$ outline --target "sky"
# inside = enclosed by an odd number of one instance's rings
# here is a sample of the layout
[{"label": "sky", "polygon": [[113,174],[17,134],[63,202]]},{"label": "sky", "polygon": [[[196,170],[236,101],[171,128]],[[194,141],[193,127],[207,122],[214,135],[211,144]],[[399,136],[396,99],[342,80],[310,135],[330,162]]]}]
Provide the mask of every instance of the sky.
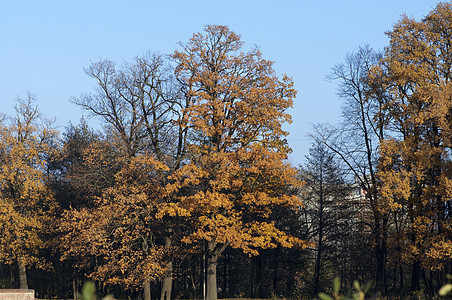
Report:
[{"label": "sky", "polygon": [[337,124],[340,120],[341,101],[336,94],[336,83],[324,79],[333,66],[344,61],[346,55],[367,44],[377,50],[383,50],[388,43],[386,34],[404,14],[419,21],[434,8],[437,2],[428,0],[297,0],[239,0],[220,1],[182,0],[178,1],[94,0],[36,1],[0,0],[0,112],[13,115],[16,97],[25,97],[28,92],[36,95],[37,104],[44,115],[49,118],[54,118],[59,130],[63,133],[68,123],[78,124],[84,114],[91,126],[99,128],[98,122],[68,100],[94,90],[95,82],[83,72],[90,63],[106,58],[119,63],[128,62],[150,50],[168,55],[178,48],[178,42],[185,43],[194,33],[202,31],[205,24],[226,25],[241,36],[246,46],[259,46],[264,58],[275,62],[274,68],[278,74],[286,74],[293,78],[298,94],[290,111],[294,122],[284,127],[290,133],[287,139],[294,152],[289,156],[289,162],[296,166],[302,164],[311,144],[308,135],[314,124],[323,123]]}]

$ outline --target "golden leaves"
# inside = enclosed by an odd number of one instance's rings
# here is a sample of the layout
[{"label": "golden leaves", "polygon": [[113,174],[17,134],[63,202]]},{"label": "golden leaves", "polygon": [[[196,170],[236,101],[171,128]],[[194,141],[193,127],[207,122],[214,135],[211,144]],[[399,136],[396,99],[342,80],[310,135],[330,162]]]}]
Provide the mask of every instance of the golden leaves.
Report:
[{"label": "golden leaves", "polygon": [[187,125],[199,138],[195,139],[190,147],[189,162],[169,178],[174,181],[166,188],[172,192],[179,190],[183,191],[179,204],[189,210],[195,227],[192,234],[183,240],[187,242],[205,240],[217,244],[230,245],[250,253],[256,253],[255,248],[271,247],[277,243],[287,247],[298,242],[276,229],[274,225],[264,221],[270,218],[272,207],[283,206],[295,207],[302,204],[296,196],[287,195],[288,188],[300,184],[296,178],[296,170],[283,162],[290,150],[283,138],[287,133],[282,130],[281,125],[291,120],[286,110],[291,107],[296,94],[291,78],[285,75],[280,81],[275,74],[271,61],[265,60],[257,49],[253,49],[248,52],[239,52],[242,46],[239,36],[223,26],[207,26],[204,33],[194,34],[192,39],[183,46],[183,50],[174,52],[173,57],[178,64],[176,68],[176,75],[185,85],[192,103],[185,111],[187,115]]},{"label": "golden leaves", "polygon": [[[80,165],[69,172],[71,176],[88,179],[95,184],[90,193],[93,203],[67,212],[60,228],[66,242],[66,258],[86,253],[100,262],[92,276],[103,277],[111,283],[124,283],[129,286],[143,283],[144,278],[152,280],[161,276],[163,270],[162,257],[166,254],[160,242],[174,229],[184,242],[190,243],[203,240],[222,245],[228,245],[256,254],[257,249],[280,244],[287,247],[302,243],[279,230],[269,221],[273,207],[280,206],[295,207],[302,204],[297,197],[288,195],[288,189],[299,183],[296,178],[296,170],[284,162],[290,150],[284,138],[287,134],[281,127],[284,122],[291,122],[286,110],[291,107],[296,93],[291,79],[284,74],[282,81],[275,75],[272,62],[262,58],[257,48],[244,53],[240,51],[243,44],[239,36],[224,26],[206,26],[204,33],[195,34],[188,43],[182,46],[183,50],[174,52],[173,58],[177,63],[175,72],[187,98],[185,105],[167,105],[171,110],[169,118],[178,126],[177,130],[188,132],[187,146],[187,152],[181,148],[181,167],[164,164],[166,153],[156,153],[152,147],[133,152],[123,149],[124,137],[112,135],[112,141],[94,141],[82,154]],[[100,68],[108,73],[99,74],[95,64],[90,71],[93,76],[110,76],[115,72],[107,62]],[[100,78],[100,82],[114,82],[114,78]],[[92,262],[87,259],[78,263],[86,266]]]},{"label": "golden leaves", "polygon": [[[157,160],[152,155],[143,153],[133,157],[113,156],[111,164],[119,167],[114,176],[114,181],[112,185],[102,189],[101,195],[95,198],[96,205],[91,208],[72,209],[66,212],[60,230],[64,237],[65,253],[64,259],[83,255],[102,261],[90,275],[94,278],[98,278],[112,284],[123,284],[129,287],[141,286],[144,282],[156,280],[162,276],[165,268],[164,258],[165,250],[163,246],[155,243],[156,236],[161,236],[166,227],[163,218],[168,217],[185,217],[189,215],[189,210],[172,201],[171,196],[175,188],[169,189],[164,185],[169,168],[163,163]],[[78,259],[79,267],[87,266],[90,262]],[[95,151],[97,158],[102,157],[107,154]],[[87,161],[96,160],[94,156],[90,155]]]},{"label": "golden leaves", "polygon": [[[47,121],[41,119],[37,108],[33,107],[33,102],[30,97],[27,101],[21,100],[16,108],[17,114],[16,119],[10,120],[10,124],[0,123],[0,260],[11,263],[20,256],[26,266],[38,262],[37,252],[47,244],[42,235],[50,233],[52,219],[57,208],[53,195],[47,184],[49,179],[47,172],[50,157],[56,152],[55,138],[58,133],[48,126]],[[48,267],[43,260],[37,267]]]},{"label": "golden leaves", "polygon": [[374,68],[371,80],[379,83],[388,92],[381,114],[390,117],[388,125],[393,129],[394,137],[381,142],[379,173],[381,198],[383,209],[406,221],[406,227],[399,234],[407,243],[402,255],[406,260],[422,262],[423,266],[435,269],[442,268],[444,260],[452,255],[450,248],[452,241],[450,234],[445,234],[450,226],[449,214],[444,204],[451,200],[451,163],[450,159],[451,123],[450,113],[451,101],[450,43],[452,38],[449,33],[452,13],[452,5],[448,3],[441,3],[424,19],[418,22],[406,17],[401,19],[388,34],[391,40],[378,67]]}]

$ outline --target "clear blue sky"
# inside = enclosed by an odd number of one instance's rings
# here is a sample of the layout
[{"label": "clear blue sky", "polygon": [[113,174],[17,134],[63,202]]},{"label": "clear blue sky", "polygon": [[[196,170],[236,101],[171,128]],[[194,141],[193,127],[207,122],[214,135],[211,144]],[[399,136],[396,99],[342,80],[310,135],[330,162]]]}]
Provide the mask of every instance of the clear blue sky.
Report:
[{"label": "clear blue sky", "polygon": [[[184,0],[176,1],[137,1],[131,0],[115,1],[77,0],[41,1],[0,0],[0,27],[1,33],[0,62],[0,112],[11,114],[17,96],[25,96],[28,91],[36,94],[41,111],[48,117],[54,117],[62,132],[69,121],[76,125],[84,112],[68,101],[69,97],[92,91],[95,83],[84,73],[83,68],[104,57],[118,62],[129,61],[148,50],[170,53],[176,49],[178,41],[186,42],[194,32],[202,31],[204,24],[226,25],[241,35],[246,44],[260,46],[264,58],[275,61],[278,74],[285,73],[293,78],[298,94],[292,111],[293,123],[286,127],[290,132],[288,139],[293,151],[290,160],[294,165],[301,164],[311,145],[307,135],[314,123],[336,123],[340,116],[340,102],[337,97],[335,84],[324,79],[334,64],[342,62],[346,54],[363,45],[368,44],[376,49],[381,49],[389,42],[385,34],[404,14],[419,20],[435,7],[437,1],[421,0],[353,0],[269,1],[263,0],[195,1]],[[89,120],[90,124],[96,125],[95,120]]]}]

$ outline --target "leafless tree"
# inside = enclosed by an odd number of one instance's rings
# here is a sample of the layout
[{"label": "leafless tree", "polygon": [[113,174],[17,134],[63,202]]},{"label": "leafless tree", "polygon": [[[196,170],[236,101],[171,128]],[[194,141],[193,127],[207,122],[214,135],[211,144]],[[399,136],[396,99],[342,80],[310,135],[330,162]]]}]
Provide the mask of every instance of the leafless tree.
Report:
[{"label": "leafless tree", "polygon": [[377,190],[378,180],[376,174],[377,170],[379,142],[385,137],[385,127],[386,117],[382,112],[386,94],[383,88],[375,84],[368,78],[372,68],[380,59],[381,55],[368,46],[357,48],[355,53],[347,55],[343,63],[335,65],[327,78],[338,82],[338,95],[343,102],[342,109],[343,123],[336,127],[321,125],[317,125],[312,136],[317,140],[322,142],[342,159],[362,188],[366,193],[366,202],[363,208],[371,212],[372,220],[368,221],[368,226],[373,235],[375,245],[374,250],[376,265],[375,279],[377,289],[382,290],[386,287],[385,280],[385,268],[387,252],[387,237],[388,215],[382,212],[378,198]]},{"label": "leafless tree", "polygon": [[[103,60],[92,64],[85,70],[86,74],[96,81],[97,87],[94,93],[86,93],[77,98],[72,98],[71,101],[102,120],[107,133],[113,138],[119,138],[120,142],[124,149],[124,154],[130,157],[139,154],[147,153],[168,166],[170,173],[179,168],[183,162],[187,143],[188,129],[184,124],[184,109],[190,103],[181,86],[174,78],[170,64],[159,54],[149,52],[132,62],[118,67],[113,61]],[[172,282],[172,262],[170,258],[168,261],[161,295],[162,299],[170,299]],[[165,220],[164,242],[166,247],[172,247],[173,225],[172,220]],[[146,294],[149,294],[149,282],[145,286]]]}]

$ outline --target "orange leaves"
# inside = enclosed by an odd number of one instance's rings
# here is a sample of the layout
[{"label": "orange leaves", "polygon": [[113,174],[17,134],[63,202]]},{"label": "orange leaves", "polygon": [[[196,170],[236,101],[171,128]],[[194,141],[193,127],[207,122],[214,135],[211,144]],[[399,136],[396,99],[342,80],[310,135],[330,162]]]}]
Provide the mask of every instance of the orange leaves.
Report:
[{"label": "orange leaves", "polygon": [[123,284],[129,287],[141,286],[146,280],[154,280],[163,274],[163,266],[158,263],[162,261],[163,250],[153,246],[149,229],[137,223],[137,216],[128,216],[126,211],[115,209],[111,206],[104,206],[97,210],[89,210],[85,209],[68,211],[64,216],[65,222],[61,223],[60,230],[63,235],[62,245],[65,250],[63,259],[75,258],[79,267],[86,267],[90,262],[90,257],[97,257],[102,261],[90,275],[94,278],[99,279],[111,284]]},{"label": "orange leaves", "polygon": [[[30,94],[28,100],[19,100],[16,110],[17,118],[10,120],[9,124],[0,124],[0,243],[0,260],[12,264],[20,255],[26,266],[38,262],[37,251],[46,245],[43,235],[50,233],[52,220],[57,207],[52,193],[47,184],[49,179],[47,171],[49,160],[56,150],[55,142],[57,133],[49,127],[47,121],[41,118],[37,108],[33,106],[33,99]],[[47,264],[43,261],[38,267],[43,267]]]},{"label": "orange leaves", "polygon": [[280,206],[295,207],[302,204],[297,197],[287,195],[288,188],[299,184],[296,178],[296,170],[283,162],[290,150],[283,137],[287,134],[281,129],[282,123],[290,121],[290,115],[285,112],[291,106],[296,93],[291,79],[284,75],[282,80],[278,79],[272,67],[273,63],[262,58],[260,51],[254,48],[247,52],[240,52],[242,45],[239,36],[224,26],[207,26],[204,33],[195,34],[187,44],[182,45],[183,50],[174,52],[173,59],[177,62],[176,75],[184,84],[192,104],[184,110],[187,114],[187,125],[195,136],[190,146],[189,160],[185,166],[175,172],[170,178],[173,182],[166,187],[171,192],[180,191],[179,205],[188,209],[194,226],[193,233],[184,239],[187,243],[202,239],[208,241],[213,245],[228,245],[256,254],[255,248],[271,247],[275,242],[287,247],[299,242],[287,236],[265,221],[269,219],[273,207]]},{"label": "orange leaves", "polygon": [[[74,101],[104,118],[114,131],[107,140],[94,142],[84,150],[79,161],[69,172],[68,180],[80,178],[77,184],[83,188],[84,178],[93,183],[89,191],[91,203],[84,208],[74,209],[67,213],[61,227],[67,242],[67,257],[75,256],[86,251],[99,261],[93,276],[105,277],[112,283],[137,284],[145,279],[152,280],[162,275],[164,251],[160,243],[177,237],[188,243],[204,240],[220,245],[230,245],[251,253],[272,243],[291,246],[300,242],[267,224],[276,205],[294,207],[301,204],[297,197],[288,195],[289,188],[297,184],[296,170],[284,162],[290,150],[284,138],[287,133],[282,130],[282,124],[291,120],[286,110],[291,107],[296,93],[291,79],[285,75],[281,81],[275,74],[272,61],[263,60],[257,48],[241,53],[243,43],[239,36],[224,26],[206,26],[205,31],[196,35],[171,56],[176,63],[177,91],[152,90],[155,100],[140,84],[154,85],[146,80],[157,78],[151,74],[143,78],[135,74],[148,74],[140,71],[142,60],[125,72],[117,72],[109,61],[93,64],[87,73],[98,81],[101,93],[94,96],[87,95]],[[83,261],[86,266],[93,261]],[[168,77],[168,89],[172,88]]]},{"label": "orange leaves", "polygon": [[437,242],[436,240],[428,249],[425,256],[424,260],[424,264],[432,270],[440,270],[444,268],[447,261],[452,255],[452,243],[448,240],[443,239],[445,238],[439,238]]},{"label": "orange leaves", "polygon": [[[129,158],[120,156],[112,157],[114,166],[118,166],[118,170],[114,175],[114,180],[111,186],[103,188],[101,194],[95,198],[95,206],[91,208],[73,209],[67,212],[60,227],[66,241],[65,258],[76,257],[83,254],[89,258],[101,261],[90,274],[93,278],[101,279],[112,284],[123,284],[129,287],[140,287],[145,282],[157,280],[163,274],[165,265],[164,260],[165,250],[163,246],[156,243],[156,239],[161,236],[167,225],[164,220],[168,217],[172,218],[189,216],[190,211],[174,202],[171,197],[176,188],[167,188],[164,183],[166,179],[169,168],[150,154],[142,154]],[[78,259],[79,267],[86,267],[90,265],[90,260]],[[97,153],[101,157],[107,154]]]},{"label": "orange leaves", "polygon": [[451,101],[450,44],[451,40],[450,31],[452,8],[451,3],[441,3],[425,18],[418,22],[405,16],[388,34],[391,41],[377,70],[382,84],[388,93],[382,114],[391,117],[389,125],[394,131],[394,138],[382,141],[380,151],[379,177],[381,182],[380,188],[386,208],[407,221],[407,227],[404,233],[409,244],[403,251],[403,257],[422,263],[424,267],[441,268],[445,259],[452,256],[450,249],[452,238],[450,233],[445,234],[450,226],[449,213],[445,205],[451,198],[451,161],[450,156],[451,126],[450,115]]},{"label": "orange leaves", "polygon": [[218,26],[206,27],[206,35],[200,34],[193,37],[184,48],[183,52],[176,51],[172,56],[178,63],[176,73],[187,86],[189,95],[193,98],[193,103],[187,109],[189,126],[215,141],[216,147],[228,149],[238,142],[248,144],[253,142],[257,139],[269,135],[275,136],[286,135],[281,129],[282,123],[290,120],[290,116],[283,111],[291,106],[296,93],[293,89],[293,83],[286,75],[282,82],[275,76],[272,67],[272,63],[261,58],[261,54],[257,49],[253,49],[247,53],[238,52],[242,45],[238,36],[226,27]]},{"label": "orange leaves", "polygon": [[248,231],[250,235],[256,237],[252,239],[252,246],[256,248],[261,248],[265,249],[274,248],[279,244],[283,247],[287,247],[290,248],[294,246],[298,246],[302,248],[305,248],[311,244],[291,236],[279,230],[275,227],[274,223],[260,222],[252,222],[249,226]]}]

